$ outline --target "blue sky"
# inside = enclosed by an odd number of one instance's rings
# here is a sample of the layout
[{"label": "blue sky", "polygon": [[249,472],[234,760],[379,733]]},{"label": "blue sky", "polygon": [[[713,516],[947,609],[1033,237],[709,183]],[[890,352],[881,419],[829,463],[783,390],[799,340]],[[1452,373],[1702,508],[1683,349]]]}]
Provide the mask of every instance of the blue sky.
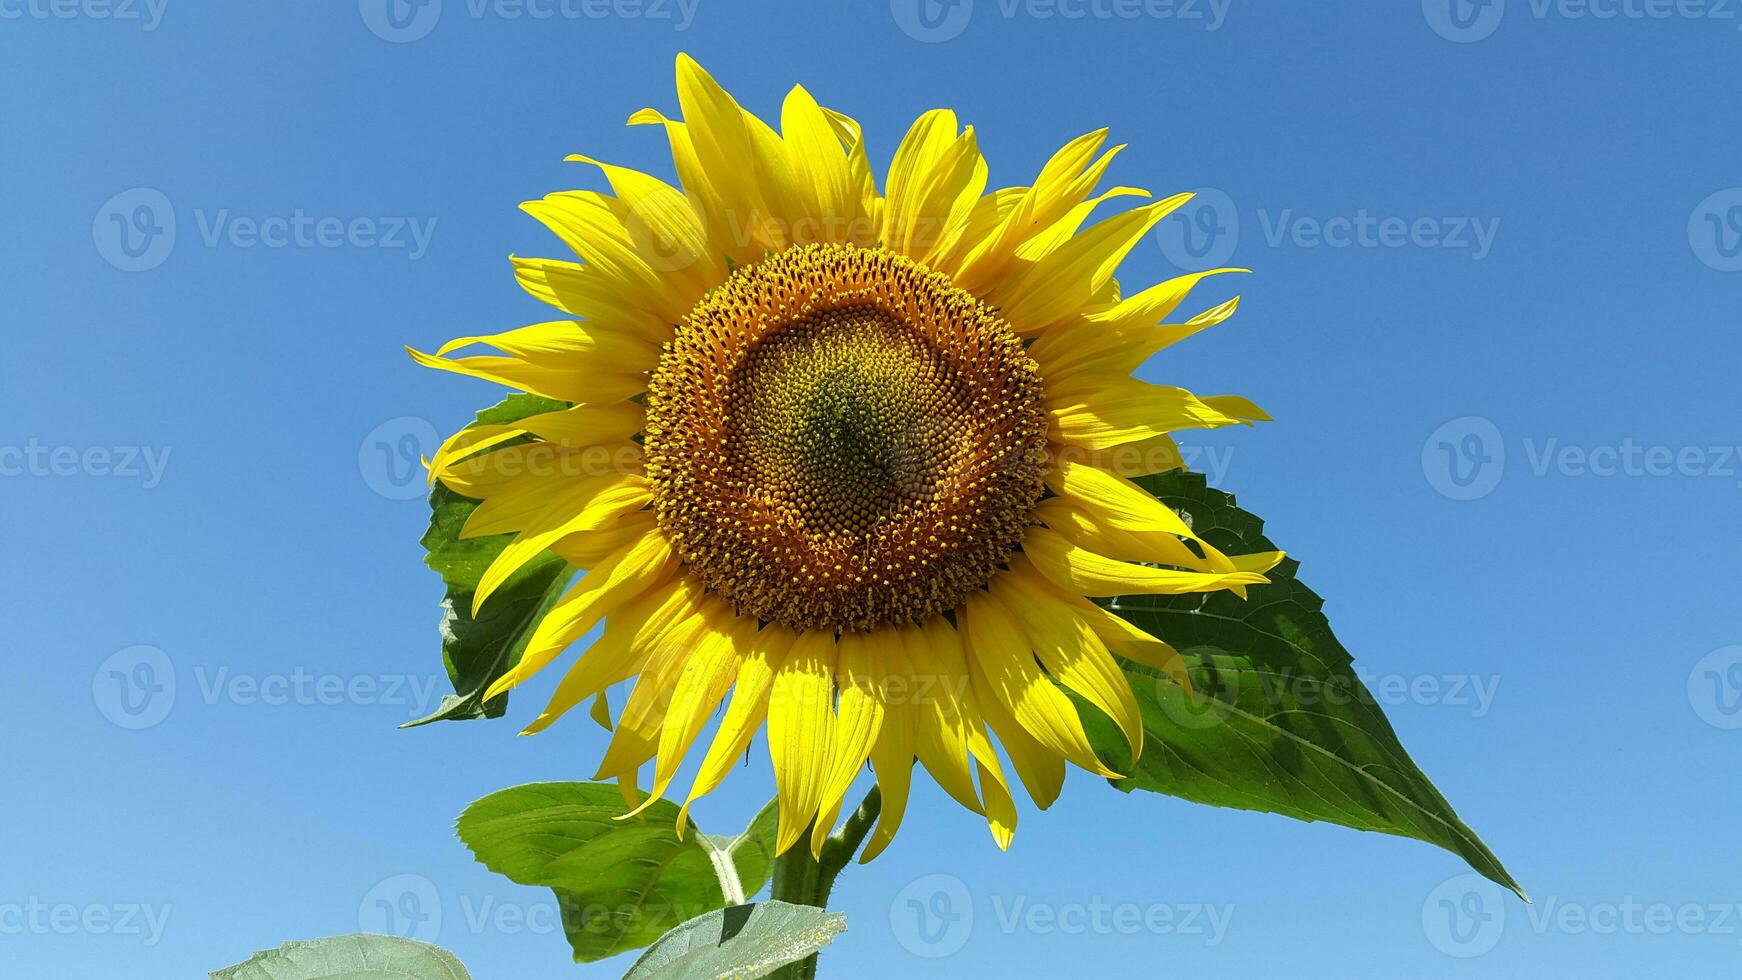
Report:
[{"label": "blue sky", "polygon": [[[1144,368],[1144,377],[1254,398],[1278,420],[1255,430],[1186,438],[1201,468],[1268,522],[1330,614],[1416,759],[1537,900],[1530,907],[1470,884],[1456,858],[1420,843],[1116,792],[1075,776],[1053,811],[1027,812],[1008,855],[935,788],[920,792],[896,846],[837,890],[851,928],[825,956],[826,975],[1135,975],[1369,977],[1732,975],[1742,955],[1742,842],[1735,833],[1742,723],[1738,297],[1742,297],[1742,30],[1737,5],[1629,0],[1310,4],[1237,0],[979,0],[959,5],[458,0],[416,10],[352,3],[242,5],[169,0],[0,0],[6,356],[0,363],[0,588],[6,611],[0,958],[17,977],[193,977],[285,940],[395,925],[453,948],[478,976],[619,976],[628,961],[572,968],[547,895],[491,876],[451,836],[453,817],[497,787],[588,775],[605,735],[583,722],[520,740],[511,721],[395,729],[435,697],[438,581],[418,564],[425,513],[401,464],[496,396],[489,386],[415,368],[400,349],[544,318],[508,275],[507,253],[554,254],[558,243],[515,207],[522,199],[597,182],[562,156],[573,151],[670,174],[658,133],[621,124],[645,104],[674,111],[673,55],[688,50],[750,107],[771,117],[794,82],[861,120],[879,169],[915,113],[947,105],[976,126],[998,184],[1023,184],[1056,145],[1103,124],[1129,144],[1111,179],[1161,192],[1206,191],[1124,267],[1128,283],[1223,259],[1256,271],[1202,292],[1203,307],[1241,291],[1239,316]],[[699,808],[704,829],[737,828],[772,790],[762,757]],[[951,930],[922,929],[911,901],[950,912]]]}]

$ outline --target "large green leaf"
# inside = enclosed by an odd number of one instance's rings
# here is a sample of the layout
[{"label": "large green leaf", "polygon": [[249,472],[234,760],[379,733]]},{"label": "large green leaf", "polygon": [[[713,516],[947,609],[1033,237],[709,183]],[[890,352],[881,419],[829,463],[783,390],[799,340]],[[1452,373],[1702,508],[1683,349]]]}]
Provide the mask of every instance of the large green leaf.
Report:
[{"label": "large green leaf", "polygon": [[[1245,601],[1228,592],[1170,597],[1134,596],[1109,600],[1107,608],[1180,649],[1195,687],[1192,695],[1142,666],[1123,664],[1142,709],[1147,739],[1140,761],[1132,768],[1123,737],[1109,719],[1090,709],[1082,712],[1093,741],[1110,766],[1130,776],[1112,783],[1123,791],[1151,790],[1206,804],[1270,812],[1418,839],[1454,851],[1484,876],[1523,895],[1516,882],[1408,756],[1375,699],[1354,672],[1351,655],[1337,640],[1321,610],[1322,600],[1296,578],[1298,563],[1290,558],[1270,573],[1271,584],[1252,588]],[[1208,487],[1200,474],[1170,473],[1139,481],[1149,492],[1187,517],[1196,533],[1228,554],[1279,550],[1264,536],[1262,521],[1237,507],[1232,496]]]},{"label": "large green leaf", "polygon": [[288,942],[277,949],[257,952],[249,961],[208,974],[211,980],[470,980],[470,975],[452,954],[438,947],[399,937],[363,934],[354,934],[303,942]]},{"label": "large green leaf", "polygon": [[723,977],[756,978],[816,953],[847,927],[845,917],[816,907],[771,901],[750,905],[739,905],[708,913],[677,926],[654,943],[625,974],[624,980],[716,980]]},{"label": "large green leaf", "polygon": [[[459,532],[478,503],[437,484],[430,493],[431,523],[421,542],[427,551],[426,564],[441,575],[446,588],[440,629],[444,661],[456,694],[445,696],[435,712],[401,727],[412,727],[436,721],[501,716],[506,708],[507,694],[484,702],[483,692],[518,661],[534,627],[569,582],[572,570],[562,558],[546,551],[515,572],[491,597],[475,619],[471,614],[473,596],[482,574],[513,537],[509,533],[461,540]],[[516,394],[477,415],[476,425],[511,423],[530,415],[564,408],[567,404],[528,394]]]},{"label": "large green leaf", "polygon": [[[587,962],[648,945],[673,926],[727,905],[729,887],[741,898],[759,891],[770,873],[767,809],[736,839],[705,838],[690,820],[681,841],[676,837],[677,805],[659,799],[634,818],[619,820],[626,807],[616,786],[597,783],[530,783],[495,793],[469,806],[458,820],[458,834],[482,864],[520,884],[548,887],[556,891],[564,925],[577,962]],[[722,880],[735,863],[738,881]]]}]

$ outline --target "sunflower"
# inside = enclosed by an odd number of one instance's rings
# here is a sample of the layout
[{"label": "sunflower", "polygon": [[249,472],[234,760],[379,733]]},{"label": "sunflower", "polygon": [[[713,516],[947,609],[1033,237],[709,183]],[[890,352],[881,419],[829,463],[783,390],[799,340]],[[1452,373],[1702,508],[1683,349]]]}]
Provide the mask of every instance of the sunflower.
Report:
[{"label": "sunflower", "polygon": [[[603,631],[568,671],[527,733],[539,732],[584,700],[613,735],[595,779],[616,778],[634,809],[664,795],[708,720],[730,696],[683,807],[714,789],[765,723],[779,800],[778,851],[825,840],[859,771],[870,763],[884,804],[862,860],[882,852],[903,820],[915,760],[1007,848],[1017,824],[1010,771],[1043,810],[1059,796],[1067,763],[1116,779],[1093,750],[1072,695],[1118,724],[1135,758],[1144,738],[1137,702],[1116,657],[1188,683],[1177,651],[1089,600],[1094,597],[1236,590],[1261,583],[1281,554],[1223,555],[1130,479],[1179,465],[1169,432],[1266,420],[1250,401],[1139,382],[1131,373],[1156,351],[1230,317],[1237,299],[1177,325],[1161,321],[1214,269],[1123,296],[1112,273],[1138,241],[1189,194],[1137,207],[1084,227],[1097,204],[1146,192],[1124,186],[1094,194],[1116,152],[1101,129],[1065,144],[1028,186],[993,189],[973,131],[946,109],[922,114],[899,145],[880,194],[857,123],[795,86],[782,105],[779,132],[740,107],[693,59],[679,55],[676,76],[681,121],[644,108],[628,124],[663,127],[681,190],[645,173],[592,160],[612,192],[565,191],[525,204],[581,261],[510,257],[519,285],[566,317],[493,335],[457,338],[418,362],[571,404],[508,424],[468,426],[428,460],[432,480],[479,502],[461,536],[513,534],[477,587],[475,612],[517,568],[549,549],[586,571],[538,623],[518,663],[486,691],[492,698],[531,678],[602,621]],[[635,680],[613,727],[604,691]],[[654,781],[644,797],[637,776],[651,759]],[[446,356],[476,344],[500,354]]]}]

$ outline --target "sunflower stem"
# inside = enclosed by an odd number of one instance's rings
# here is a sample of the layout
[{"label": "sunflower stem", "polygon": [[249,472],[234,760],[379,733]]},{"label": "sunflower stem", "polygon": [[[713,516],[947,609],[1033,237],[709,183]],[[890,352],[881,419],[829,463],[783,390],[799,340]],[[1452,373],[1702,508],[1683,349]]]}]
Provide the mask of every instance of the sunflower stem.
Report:
[{"label": "sunflower stem", "polygon": [[[836,832],[826,839],[818,857],[813,857],[808,847],[809,833],[776,860],[772,874],[771,897],[779,901],[825,908],[836,879],[855,854],[879,816],[881,809],[881,791],[874,785],[857,809]],[[782,968],[771,975],[776,980],[815,980],[818,958],[814,955]]]}]

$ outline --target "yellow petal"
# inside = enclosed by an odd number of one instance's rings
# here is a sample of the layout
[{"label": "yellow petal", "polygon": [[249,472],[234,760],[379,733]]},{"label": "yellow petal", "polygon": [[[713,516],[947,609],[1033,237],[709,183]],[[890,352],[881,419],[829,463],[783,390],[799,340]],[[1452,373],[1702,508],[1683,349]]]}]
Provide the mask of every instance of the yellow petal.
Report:
[{"label": "yellow petal", "polygon": [[1032,643],[1018,628],[1001,602],[985,592],[972,593],[963,609],[969,655],[975,659],[989,691],[998,704],[1043,746],[1077,766],[1108,778],[1120,778],[1097,759],[1072,703],[1039,668],[1031,651]]},{"label": "yellow petal", "polygon": [[1032,528],[1024,538],[1023,551],[1040,574],[1056,585],[1079,595],[1101,597],[1137,594],[1173,595],[1212,591],[1269,582],[1261,572],[1281,560],[1281,553],[1273,553],[1264,557],[1270,563],[1259,569],[1218,572],[1198,572],[1157,568],[1114,560],[1076,546],[1055,532],[1044,528]]},{"label": "yellow petal", "polygon": [[954,112],[934,109],[918,118],[897,151],[889,173],[886,212],[883,230],[884,241],[891,250],[926,263],[934,255],[947,253],[959,238],[986,182],[987,170],[971,126],[958,137]]},{"label": "yellow petal", "polygon": [[495,424],[485,425],[474,424],[460,430],[447,438],[431,457],[422,460],[428,472],[428,479],[432,486],[441,473],[456,463],[505,442],[525,435],[525,430],[516,426]]},{"label": "yellow petal", "polygon": [[737,674],[738,665],[755,630],[756,622],[753,618],[737,616],[730,608],[714,599],[703,616],[709,621],[695,650],[688,655],[673,687],[659,742],[654,785],[650,791],[650,797],[662,797],[675,775],[677,769],[714,709],[724,698]]},{"label": "yellow petal", "polygon": [[532,296],[575,316],[637,334],[656,343],[672,339],[674,321],[640,303],[622,290],[621,285],[600,269],[560,260],[511,256],[510,260],[518,283]]},{"label": "yellow petal", "polygon": [[624,483],[634,483],[641,475],[640,447],[627,441],[606,449],[602,456],[570,450],[554,443],[531,443],[508,447],[445,469],[438,477],[445,486],[464,496],[482,500],[459,532],[463,539],[521,530],[539,521],[540,515],[560,497],[573,502],[575,511],[593,494]]},{"label": "yellow petal", "polygon": [[[603,526],[620,515],[646,505],[650,499],[644,479],[633,474],[608,474],[604,477],[573,481],[578,489],[573,495],[559,494],[503,548],[481,577],[474,594],[473,611],[475,616],[487,598],[517,570],[563,536]],[[473,530],[469,521],[461,536],[467,536]]]},{"label": "yellow petal", "polygon": [[1047,405],[1060,438],[1071,445],[1089,450],[1099,450],[1184,429],[1209,429],[1247,423],[1243,419],[1223,413],[1186,390],[1127,378],[1110,382],[1093,391],[1047,391]]},{"label": "yellow petal", "polygon": [[1031,187],[1018,189],[1023,193],[1003,215],[998,227],[966,255],[956,276],[958,285],[971,291],[977,291],[996,281],[1006,270],[1015,251],[1031,237],[1052,226],[1086,199],[1122,146],[1115,147],[1091,164],[1108,131],[1101,129],[1075,139],[1056,152],[1044,166]]},{"label": "yellow petal", "polygon": [[1117,723],[1126,738],[1134,760],[1140,757],[1143,745],[1143,729],[1140,713],[1130,685],[1097,634],[1067,605],[1052,600],[1051,590],[1014,572],[996,576],[991,583],[992,593],[1020,624],[1042,665],[1057,682],[1072,690]]},{"label": "yellow petal", "polygon": [[633,370],[646,370],[656,363],[659,352],[658,345],[631,332],[613,329],[589,321],[559,320],[530,325],[495,334],[458,337],[442,345],[436,353],[444,356],[464,347],[476,344],[492,346],[510,355],[530,360],[542,358],[561,358],[573,355],[588,355],[594,359],[593,369],[609,366]]},{"label": "yellow petal", "polygon": [[658,583],[668,580],[677,567],[677,559],[663,533],[654,532],[590,570],[554,604],[535,627],[518,662],[487,689],[484,700],[497,697],[540,671],[616,607],[630,601]]},{"label": "yellow petal", "polygon": [[774,678],[768,714],[768,737],[780,804],[776,854],[783,853],[799,840],[817,812],[823,787],[824,772],[832,747],[835,716],[832,707],[835,642],[832,632],[811,630],[801,634]]},{"label": "yellow petal", "polygon": [[941,654],[932,647],[959,643],[954,634],[908,626],[900,631],[911,672],[901,680],[900,696],[911,699],[916,740],[915,753],[938,785],[960,804],[976,813],[984,813],[968,763],[967,727],[960,704],[961,675],[951,669],[946,650]]},{"label": "yellow petal", "polygon": [[1064,604],[1098,636],[1108,651],[1165,674],[1186,690],[1191,691],[1191,682],[1183,659],[1174,647],[1139,628],[1124,618],[1107,611],[1082,597],[1060,590],[1042,577],[1025,558],[1012,562],[1009,574],[1022,577],[1026,587],[1045,592],[1048,602]]},{"label": "yellow petal", "polygon": [[1202,396],[1201,400],[1212,408],[1225,415],[1245,421],[1272,421],[1271,416],[1248,399],[1237,395],[1219,395],[1215,396]]},{"label": "yellow petal", "polygon": [[472,356],[449,359],[432,355],[407,347],[406,351],[419,365],[492,382],[561,401],[594,402],[621,400],[644,391],[647,385],[644,369],[578,371],[568,359],[548,358],[532,361],[512,356]]},{"label": "yellow petal", "polygon": [[1179,538],[1169,533],[1127,531],[1107,525],[1078,505],[1059,496],[1042,500],[1035,508],[1034,516],[1048,528],[1057,532],[1072,544],[1092,552],[1125,561],[1158,563],[1196,570],[1214,570]]},{"label": "yellow petal", "polygon": [[754,133],[751,119],[725,90],[691,57],[680,53],[677,62],[677,87],[680,106],[698,165],[705,172],[730,224],[752,230],[764,248],[777,251],[788,244],[781,220],[785,215],[779,206],[779,187],[763,187],[772,150],[764,133]]},{"label": "yellow petal", "polygon": [[[1101,204],[1114,199],[1133,196],[1147,198],[1151,196],[1147,190],[1135,187],[1117,186],[1072,208],[1056,221],[1030,237],[1016,249],[1009,269],[1013,279],[1018,272],[1025,273],[1060,247],[1073,239],[1090,216]],[[1102,286],[1093,286],[1089,292],[1091,296],[1098,294]]]},{"label": "yellow petal", "polygon": [[604,779],[641,765],[657,754],[666,719],[673,705],[673,697],[678,679],[697,653],[710,645],[711,629],[708,616],[694,606],[656,639],[636,643],[640,653],[639,674],[626,701],[611,741],[593,779]]},{"label": "yellow petal", "polygon": [[1065,242],[1037,262],[1020,277],[988,295],[1020,335],[1034,334],[1071,315],[1082,313],[1109,282],[1121,261],[1155,224],[1190,198],[1190,194],[1178,196],[1113,216]]},{"label": "yellow petal", "polygon": [[[581,405],[562,410],[530,416],[511,425],[475,425],[461,430],[443,444],[428,462],[433,481],[479,453],[509,439],[528,434],[565,448],[588,449],[623,446],[628,438],[643,429],[645,412],[639,404],[624,402]],[[495,464],[478,462],[471,469],[492,469]]]},{"label": "yellow petal", "polygon": [[893,839],[902,822],[909,796],[915,748],[914,714],[910,705],[898,704],[890,707],[872,750],[871,760],[882,800],[882,807],[878,822],[859,859],[860,863],[868,862],[882,852]]},{"label": "yellow petal", "polygon": [[946,619],[934,618],[922,628],[932,665],[939,679],[938,690],[949,692],[963,744],[974,761],[979,778],[979,812],[983,813],[1000,849],[1008,848],[1016,826],[1014,803],[996,751],[986,733],[982,713],[970,680],[963,637]]},{"label": "yellow petal", "polygon": [[870,233],[869,220],[847,153],[829,117],[802,86],[794,86],[784,102],[781,121],[782,134],[795,180],[799,204],[811,225],[795,230],[794,240],[801,243],[814,241],[855,242]]},{"label": "yellow petal", "polygon": [[1007,850],[1013,838],[1017,823],[1017,815],[1013,797],[994,755],[990,764],[984,759],[976,757],[976,766],[988,824],[997,846],[1002,850]]},{"label": "yellow petal", "polygon": [[639,253],[626,223],[627,209],[623,202],[595,192],[569,191],[550,194],[539,200],[522,203],[521,209],[543,223],[583,260],[584,267],[603,277],[618,293],[624,303],[674,322],[689,309],[682,295],[655,271]]},{"label": "yellow petal", "polygon": [[545,709],[522,733],[528,735],[543,731],[578,703],[635,674],[646,660],[657,641],[693,610],[696,594],[686,579],[681,577],[652,587],[609,618],[602,634],[562,678]]},{"label": "yellow petal", "polygon": [[1106,310],[1088,313],[1081,320],[1057,326],[1030,346],[1030,354],[1043,366],[1048,382],[1082,374],[1130,374],[1158,351],[1229,319],[1238,308],[1238,296],[1182,324],[1164,324],[1160,321],[1173,311],[1195,285],[1209,276],[1249,271],[1225,267],[1178,277],[1148,288]]},{"label": "yellow petal", "polygon": [[849,176],[859,212],[869,219],[869,227],[863,230],[855,229],[849,243],[868,247],[880,240],[882,199],[877,193],[874,176],[864,144],[861,129],[856,120],[835,110],[823,107],[836,134],[847,150]]},{"label": "yellow petal", "polygon": [[632,248],[648,267],[671,282],[677,301],[692,304],[726,276],[722,257],[713,250],[696,207],[681,192],[657,178],[636,170],[610,165],[576,153],[566,160],[591,164],[601,169],[624,208],[622,221]]},{"label": "yellow petal", "polygon": [[1061,793],[1065,775],[1064,760],[1027,733],[1002,704],[989,687],[990,682],[973,656],[968,658],[971,679],[977,694],[977,704],[986,722],[1007,752],[1018,775],[1036,806],[1043,810],[1049,808]]},{"label": "yellow petal", "polygon": [[552,544],[551,550],[561,556],[576,568],[592,569],[619,552],[639,544],[646,536],[663,533],[657,530],[655,516],[649,509],[626,514],[598,529],[569,535]]},{"label": "yellow petal", "polygon": [[841,810],[846,794],[868,758],[883,721],[885,699],[884,670],[888,660],[884,653],[890,646],[899,646],[899,639],[893,631],[883,630],[873,633],[846,633],[841,636],[838,646],[838,661],[835,673],[838,696],[834,736],[820,800],[819,815],[814,825],[811,846],[813,857],[817,857]]},{"label": "yellow petal", "polygon": [[683,825],[689,806],[718,786],[733,765],[746,751],[754,735],[766,717],[775,674],[784,662],[797,635],[783,626],[771,624],[749,639],[744,656],[740,661],[730,704],[712,743],[699,768],[687,800],[680,813],[679,826]]}]

